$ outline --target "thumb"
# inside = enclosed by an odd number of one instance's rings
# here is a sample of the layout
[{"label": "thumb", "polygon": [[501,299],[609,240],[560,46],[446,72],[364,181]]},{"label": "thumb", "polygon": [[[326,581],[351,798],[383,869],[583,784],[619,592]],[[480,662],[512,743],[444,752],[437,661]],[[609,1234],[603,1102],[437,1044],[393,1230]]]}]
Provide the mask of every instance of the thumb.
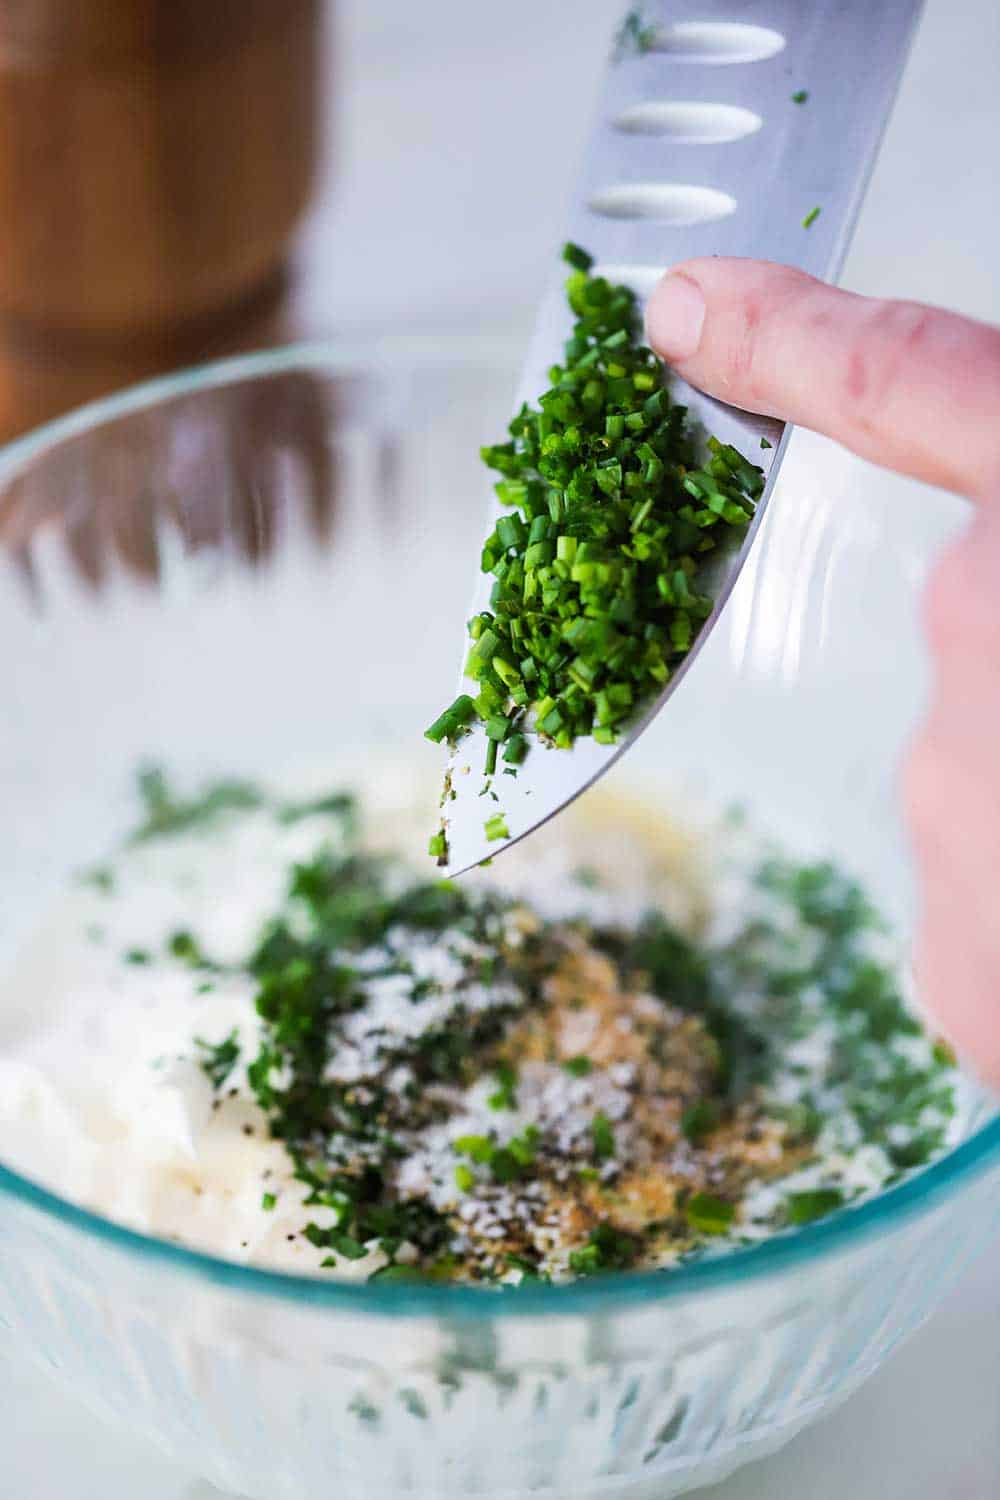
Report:
[{"label": "thumb", "polygon": [[1000,469],[1000,329],[920,304],[870,299],[832,288],[797,270],[767,262],[707,257],[682,263],[660,281],[647,308],[647,335],[653,348],[689,383],[726,402],[811,428],[832,437],[864,458],[975,498],[995,487]]}]

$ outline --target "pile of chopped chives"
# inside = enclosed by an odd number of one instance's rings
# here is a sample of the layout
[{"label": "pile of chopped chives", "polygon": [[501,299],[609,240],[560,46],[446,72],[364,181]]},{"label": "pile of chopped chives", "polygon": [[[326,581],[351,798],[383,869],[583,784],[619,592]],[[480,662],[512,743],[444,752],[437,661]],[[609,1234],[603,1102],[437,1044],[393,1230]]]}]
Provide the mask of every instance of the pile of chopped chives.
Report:
[{"label": "pile of chopped chives", "polygon": [[549,369],[551,385],[534,407],[524,404],[509,425],[509,441],[482,449],[483,460],[501,476],[494,489],[505,511],[484,544],[481,569],[494,577],[489,609],[470,619],[467,673],[478,692],[460,695],[426,731],[428,739],[454,743],[477,720],[484,724],[488,740],[486,773],[493,774],[499,757],[512,768],[524,759],[532,736],[563,749],[584,735],[611,745],[625,722],[668,682],[692,645],[714,602],[699,584],[703,565],[733,531],[747,527],[763,485],[762,472],[732,447],[709,437],[707,462],[698,464],[685,407],[671,403],[657,356],[639,342],[639,316],[634,292],[591,274],[592,257],[575,245],[566,245],[563,256],[573,269],[565,288],[575,320],[562,363]]}]

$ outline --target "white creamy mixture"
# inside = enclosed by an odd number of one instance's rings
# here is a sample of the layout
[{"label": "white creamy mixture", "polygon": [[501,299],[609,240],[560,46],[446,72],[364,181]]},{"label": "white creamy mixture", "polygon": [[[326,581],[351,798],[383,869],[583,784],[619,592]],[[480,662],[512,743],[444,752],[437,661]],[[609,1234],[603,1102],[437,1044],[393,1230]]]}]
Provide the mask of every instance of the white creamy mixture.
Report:
[{"label": "white creamy mixture", "polygon": [[[165,935],[179,928],[194,930],[205,949],[222,962],[241,960],[284,895],[290,864],[308,858],[331,839],[330,819],[317,815],[284,827],[265,812],[222,818],[209,829],[143,843],[114,859],[114,892],[109,895],[83,880],[0,986],[0,1159],[66,1197],[147,1233],[174,1239],[241,1261],[298,1271],[316,1271],[328,1254],[298,1234],[306,1218],[322,1223],[324,1209],[302,1209],[307,1189],[294,1180],[283,1145],[268,1139],[263,1115],[247,1089],[244,1064],[238,1066],[219,1107],[191,1039],[255,1033],[254,981],[222,975],[207,989],[203,973],[162,955]],[[504,857],[503,872],[532,903],[552,917],[585,908],[598,920],[633,920],[654,900],[688,925],[705,908],[690,847],[665,826],[658,841],[641,834],[648,815],[626,802],[609,807],[598,797],[586,826],[578,815],[560,819],[559,829]],[[425,821],[425,805],[390,773],[377,779],[365,798],[384,812],[375,842],[391,846]],[[597,832],[609,884],[588,890],[569,877],[594,850],[587,828]],[[340,1263],[337,1272],[362,1281],[385,1260],[377,1250],[373,1257]],[[427,1014],[395,1006],[388,994],[383,1000],[393,1025]],[[154,955],[150,963],[122,962],[130,952]],[[275,1207],[263,1208],[265,1194],[274,1194]]]},{"label": "white creamy mixture", "polygon": [[[246,974],[206,973],[165,950],[168,934],[188,930],[220,964],[241,962],[285,896],[290,865],[308,859],[336,836],[329,817],[319,814],[283,823],[266,810],[219,817],[211,826],[134,845],[110,861],[111,880],[81,882],[0,989],[0,1157],[68,1198],[141,1230],[203,1248],[237,1261],[315,1273],[331,1256],[300,1233],[305,1221],[333,1229],[337,1217],[322,1206],[305,1207],[308,1189],[295,1179],[284,1146],[269,1138],[267,1121],[246,1081],[258,1030],[255,981]],[[475,880],[500,882],[550,920],[579,914],[606,927],[632,925],[653,905],[688,933],[710,927],[720,942],[744,920],[757,894],[737,868],[711,869],[704,852],[666,823],[653,826],[644,805],[590,797],[585,812],[566,815]],[[347,1081],[364,1073],[379,1036],[446,1020],[458,961],[437,939],[409,953],[415,977],[428,979],[436,994],[418,1006],[404,1003],[395,975],[374,981],[368,1006],[348,1017],[334,1073]],[[747,1239],[774,1232],[768,1220],[782,1193],[837,1180],[849,1194],[876,1189],[893,1174],[885,1149],[865,1144],[831,1092],[830,1118],[818,1143],[822,1163],[751,1190],[740,1234]],[[588,1082],[543,1065],[527,1065],[511,1130],[564,1113],[570,1130],[576,1097],[586,1100],[585,1130],[595,1109],[627,1129],[629,1078],[610,1069]],[[451,1179],[455,1135],[490,1129],[489,1088],[475,1084],[459,1121],[433,1128],[402,1169],[402,1183],[433,1198],[441,1159]],[[774,1085],[791,1106],[829,1061],[834,1034],[821,1023],[788,1047],[786,1074]],[[380,814],[375,843],[389,848],[409,833],[410,791],[389,781],[373,793]],[[244,1043],[238,1064],[216,1095],[193,1037],[216,1043],[233,1032]],[[387,1262],[377,1245],[359,1258],[336,1257],[336,1274],[363,1280]],[[929,1057],[931,1043],[920,1035],[893,1041]],[[580,868],[601,858],[599,884]],[[488,1007],[499,998],[484,984],[479,1002]]]}]

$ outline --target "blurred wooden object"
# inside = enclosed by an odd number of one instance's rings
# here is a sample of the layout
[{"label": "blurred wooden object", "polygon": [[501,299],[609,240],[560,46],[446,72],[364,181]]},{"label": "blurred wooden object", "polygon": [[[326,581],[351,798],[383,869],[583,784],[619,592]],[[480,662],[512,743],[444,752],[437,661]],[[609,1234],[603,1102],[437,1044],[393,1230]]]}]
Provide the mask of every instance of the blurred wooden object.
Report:
[{"label": "blurred wooden object", "polygon": [[0,0],[0,437],[103,391],[224,349],[265,342],[280,301],[280,279],[292,232],[310,196],[317,153],[323,0]]}]

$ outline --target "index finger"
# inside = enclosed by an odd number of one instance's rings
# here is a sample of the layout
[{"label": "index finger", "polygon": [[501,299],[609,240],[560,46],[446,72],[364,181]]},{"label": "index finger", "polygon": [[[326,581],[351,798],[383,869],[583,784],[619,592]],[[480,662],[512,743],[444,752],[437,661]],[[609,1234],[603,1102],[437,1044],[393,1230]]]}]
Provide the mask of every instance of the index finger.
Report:
[{"label": "index finger", "polygon": [[731,404],[784,419],[828,435],[865,458],[937,485],[978,498],[1000,476],[1000,329],[921,304],[871,299],[838,290],[786,266],[740,259],[704,258],[677,265],[656,287],[647,308],[647,335],[653,348],[691,384]]}]

